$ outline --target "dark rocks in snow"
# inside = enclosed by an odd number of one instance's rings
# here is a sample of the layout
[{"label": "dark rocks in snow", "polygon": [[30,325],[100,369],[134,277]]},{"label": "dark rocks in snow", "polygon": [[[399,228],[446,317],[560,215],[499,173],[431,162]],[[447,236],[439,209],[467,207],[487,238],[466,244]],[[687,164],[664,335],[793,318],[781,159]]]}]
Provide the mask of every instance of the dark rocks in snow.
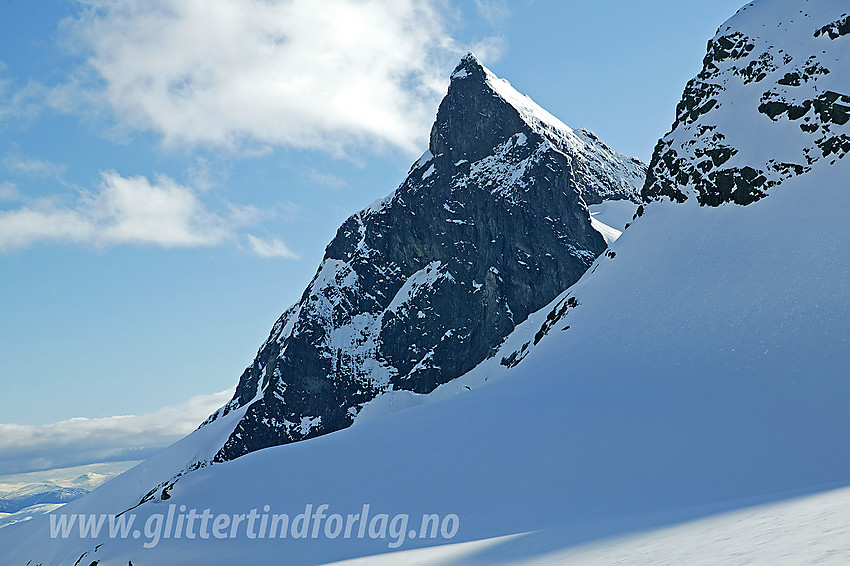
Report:
[{"label": "dark rocks in snow", "polygon": [[841,18],[822,27],[815,31],[814,37],[826,36],[833,40],[845,35],[850,34],[850,17],[846,14],[841,17]]},{"label": "dark rocks in snow", "polygon": [[[701,205],[716,206],[728,202],[746,205],[763,198],[771,188],[788,178],[807,172],[816,161],[829,157],[841,158],[850,153],[850,133],[840,131],[850,120],[850,96],[818,85],[831,71],[826,65],[835,62],[826,58],[822,49],[805,51],[771,41],[770,30],[763,28],[758,35],[740,30],[734,25],[724,27],[709,43],[702,71],[686,86],[670,133],[659,141],[654,151],[642,196],[647,201],[665,197],[680,203],[688,198],[687,191],[692,191]],[[795,156],[756,161],[740,161],[738,144],[768,143],[771,136],[762,121],[765,117],[775,122],[798,122],[801,151]],[[846,15],[838,20],[815,30],[814,37],[836,39],[847,32],[848,20]],[[815,25],[805,13],[799,20],[784,22],[795,26]],[[759,100],[754,107],[746,107],[752,89],[757,89]],[[788,138],[788,133],[778,130],[776,136]],[[756,152],[747,152],[748,156],[761,155]]]}]

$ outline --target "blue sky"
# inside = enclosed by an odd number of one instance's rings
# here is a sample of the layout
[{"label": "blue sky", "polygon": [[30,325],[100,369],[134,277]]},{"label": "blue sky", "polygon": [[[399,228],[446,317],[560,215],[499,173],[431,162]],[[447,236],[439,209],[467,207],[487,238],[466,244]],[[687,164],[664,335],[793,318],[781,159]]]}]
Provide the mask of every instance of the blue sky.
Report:
[{"label": "blue sky", "polygon": [[[348,215],[393,190],[427,144],[427,134],[453,65],[471,49],[494,71],[571,126],[591,128],[616,150],[648,160],[656,140],[668,130],[684,84],[699,71],[707,39],[741,4],[741,0],[683,1],[459,0],[298,0],[291,2],[168,0],[141,3],[134,0],[0,0],[0,381],[0,422],[8,439],[0,454],[25,460],[27,443],[38,435],[48,453],[59,423],[72,418],[103,419],[69,426],[91,440],[91,422],[114,428],[116,415],[155,415],[132,426],[175,418],[172,437],[183,433],[223,400],[281,312],[301,296],[337,227]],[[42,464],[21,464],[19,471],[68,462],[46,458]],[[167,442],[170,436],[159,429],[154,444]],[[144,444],[135,437],[111,444]]]}]

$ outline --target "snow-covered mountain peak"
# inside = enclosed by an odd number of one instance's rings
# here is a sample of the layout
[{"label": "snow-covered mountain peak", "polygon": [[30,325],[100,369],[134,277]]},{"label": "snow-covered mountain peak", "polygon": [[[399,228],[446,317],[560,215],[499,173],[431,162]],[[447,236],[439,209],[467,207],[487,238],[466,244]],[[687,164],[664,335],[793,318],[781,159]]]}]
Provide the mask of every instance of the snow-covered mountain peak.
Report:
[{"label": "snow-covered mountain peak", "polygon": [[649,200],[664,196],[680,202],[694,195],[700,204],[716,206],[727,201],[746,205],[765,196],[771,188],[789,178],[809,173],[813,168],[831,165],[850,151],[850,81],[842,66],[850,57],[850,8],[844,0],[821,0],[813,2],[794,0],[762,0],[750,3],[720,27],[709,43],[701,74],[688,83],[678,108],[672,130],[657,144],[642,195]]},{"label": "snow-covered mountain peak", "polygon": [[573,135],[573,130],[559,119],[541,107],[529,97],[515,89],[508,80],[500,78],[485,66],[481,62],[474,54],[470,53],[463,57],[451,76],[452,84],[460,82],[475,82],[486,87],[484,93],[499,98],[511,106],[517,112],[524,122],[530,126],[537,132],[547,137],[552,137],[554,141],[561,143],[565,140],[578,141]]},{"label": "snow-covered mountain peak", "polygon": [[542,152],[553,150],[562,154],[570,161],[588,204],[607,199],[634,199],[629,187],[643,184],[646,166],[639,160],[615,152],[590,131],[583,129],[574,130],[490,70],[473,53],[467,53],[453,71],[447,94],[441,103],[431,132],[429,150],[414,167],[432,165],[438,170],[479,163],[478,167],[472,166],[473,173],[498,175],[487,161],[497,156],[500,162],[517,152],[519,146]]},{"label": "snow-covered mountain peak", "polygon": [[432,129],[430,148],[412,166],[407,177],[395,191],[347,219],[327,247],[320,268],[297,304],[282,314],[251,366],[243,373],[232,400],[205,423],[231,430],[223,442],[204,454],[187,456],[189,468],[234,458],[265,447],[297,441],[348,427],[363,405],[386,391],[399,390],[426,393],[466,372],[490,355],[516,325],[580,278],[616,232],[591,217],[588,206],[612,200],[637,201],[647,166],[614,151],[589,131],[573,131],[487,69],[470,53],[456,68]]},{"label": "snow-covered mountain peak", "polygon": [[478,75],[483,78],[489,71],[477,57],[473,52],[467,52],[461,59],[456,67],[450,77],[451,81],[462,79],[472,75]]}]

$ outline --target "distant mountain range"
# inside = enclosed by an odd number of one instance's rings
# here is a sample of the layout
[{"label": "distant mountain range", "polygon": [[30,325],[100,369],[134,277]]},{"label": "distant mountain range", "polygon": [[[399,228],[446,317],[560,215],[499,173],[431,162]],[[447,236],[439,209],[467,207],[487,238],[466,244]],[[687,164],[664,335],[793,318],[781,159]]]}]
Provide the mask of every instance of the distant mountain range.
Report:
[{"label": "distant mountain range", "polygon": [[114,473],[106,473],[86,472],[74,478],[60,481],[42,481],[30,483],[12,489],[0,490],[0,528],[18,522],[30,519],[46,513],[52,512],[66,503],[74,500],[88,493],[118,474]]},{"label": "distant mountain range", "polygon": [[105,474],[90,472],[86,472],[75,478],[68,481],[46,481],[30,483],[4,492],[0,490],[0,513],[15,513],[27,507],[38,504],[60,504],[73,500],[94,489],[117,474]]},{"label": "distant mountain range", "polygon": [[42,483],[29,485],[9,493],[0,495],[0,512],[7,513],[14,513],[32,505],[48,503],[66,503],[86,493],[91,490],[81,487],[64,487],[51,483]]}]

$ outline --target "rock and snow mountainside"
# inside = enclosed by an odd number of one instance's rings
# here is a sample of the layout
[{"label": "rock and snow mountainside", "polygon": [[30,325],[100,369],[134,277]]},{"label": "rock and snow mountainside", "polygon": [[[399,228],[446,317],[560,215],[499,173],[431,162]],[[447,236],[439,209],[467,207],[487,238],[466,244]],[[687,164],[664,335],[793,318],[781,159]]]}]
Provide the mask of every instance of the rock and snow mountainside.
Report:
[{"label": "rock and snow mountainside", "polygon": [[[850,365],[850,227],[849,161],[823,147],[807,152],[815,159],[791,178],[775,177],[767,195],[743,206],[728,201],[716,207],[710,181],[691,180],[701,157],[688,153],[706,142],[699,130],[676,126],[669,137],[677,157],[655,159],[644,212],[578,281],[515,327],[494,354],[465,374],[426,393],[398,390],[381,394],[367,407],[393,396],[406,396],[409,408],[320,437],[258,451],[188,474],[170,488],[168,500],[153,499],[129,511],[139,528],[171,507],[221,514],[304,513],[306,505],[330,504],[327,514],[357,514],[369,503],[371,515],[409,513],[411,530],[366,529],[364,537],[327,536],[327,521],[316,526],[317,538],[250,538],[244,527],[234,539],[166,537],[147,549],[148,535],[111,540],[105,530],[96,538],[51,539],[46,517],[0,529],[2,565],[121,564],[319,564],[373,556],[382,563],[520,564],[569,563],[592,557],[593,563],[646,563],[667,555],[688,563],[727,563],[847,564],[850,548],[847,537],[833,535],[850,524],[847,492],[825,490],[850,485],[850,384],[846,370]],[[751,4],[722,27],[717,38],[739,33],[752,43],[831,66],[829,92],[850,93],[850,78],[833,64],[850,46],[842,1],[765,0]],[[770,160],[792,163],[794,148],[802,157],[812,138],[789,118],[762,113],[747,89],[730,79],[713,95],[722,106],[701,116],[704,120],[735,108],[735,129],[718,118],[713,124],[737,152],[724,167],[752,167]],[[219,448],[248,409],[244,405],[206,425],[165,452],[62,509],[67,513],[118,513],[137,504],[142,488],[166,479],[188,457]],[[573,553],[578,545],[750,506],[818,492],[817,499],[723,521],[701,523],[656,537]],[[457,514],[461,525],[452,540],[418,538],[419,519],[424,513]],[[417,555],[387,554],[450,542],[470,545],[424,549]],[[782,528],[784,549],[778,554],[768,535]],[[845,124],[829,123],[829,136],[848,134]],[[812,97],[811,81],[798,87],[800,96]]]},{"label": "rock and snow mountainside", "polygon": [[783,180],[809,171],[819,162],[834,163],[850,152],[850,137],[847,126],[850,116],[850,91],[847,87],[846,66],[850,56],[850,6],[842,1],[774,0],[771,4],[778,25],[765,24],[762,3],[745,5],[732,21],[726,23],[709,42],[701,73],[687,85],[671,132],[657,143],[643,194],[644,198],[668,197],[681,201],[694,194],[701,204],[716,205],[726,202],[746,204],[764,197],[769,189]]},{"label": "rock and snow mountainside", "polygon": [[362,405],[388,390],[402,390],[426,393],[466,372],[491,355],[513,328],[579,278],[605,248],[609,232],[592,220],[586,206],[623,198],[636,201],[647,170],[639,160],[615,153],[588,130],[574,131],[486,69],[471,53],[455,68],[447,94],[441,104],[430,137],[430,148],[412,167],[405,182],[389,196],[347,219],[327,248],[320,268],[298,303],[281,315],[251,366],[242,375],[232,401],[210,418],[210,422],[242,408],[246,410],[222,447],[208,458],[226,461],[258,449],[322,435],[349,426]]}]

